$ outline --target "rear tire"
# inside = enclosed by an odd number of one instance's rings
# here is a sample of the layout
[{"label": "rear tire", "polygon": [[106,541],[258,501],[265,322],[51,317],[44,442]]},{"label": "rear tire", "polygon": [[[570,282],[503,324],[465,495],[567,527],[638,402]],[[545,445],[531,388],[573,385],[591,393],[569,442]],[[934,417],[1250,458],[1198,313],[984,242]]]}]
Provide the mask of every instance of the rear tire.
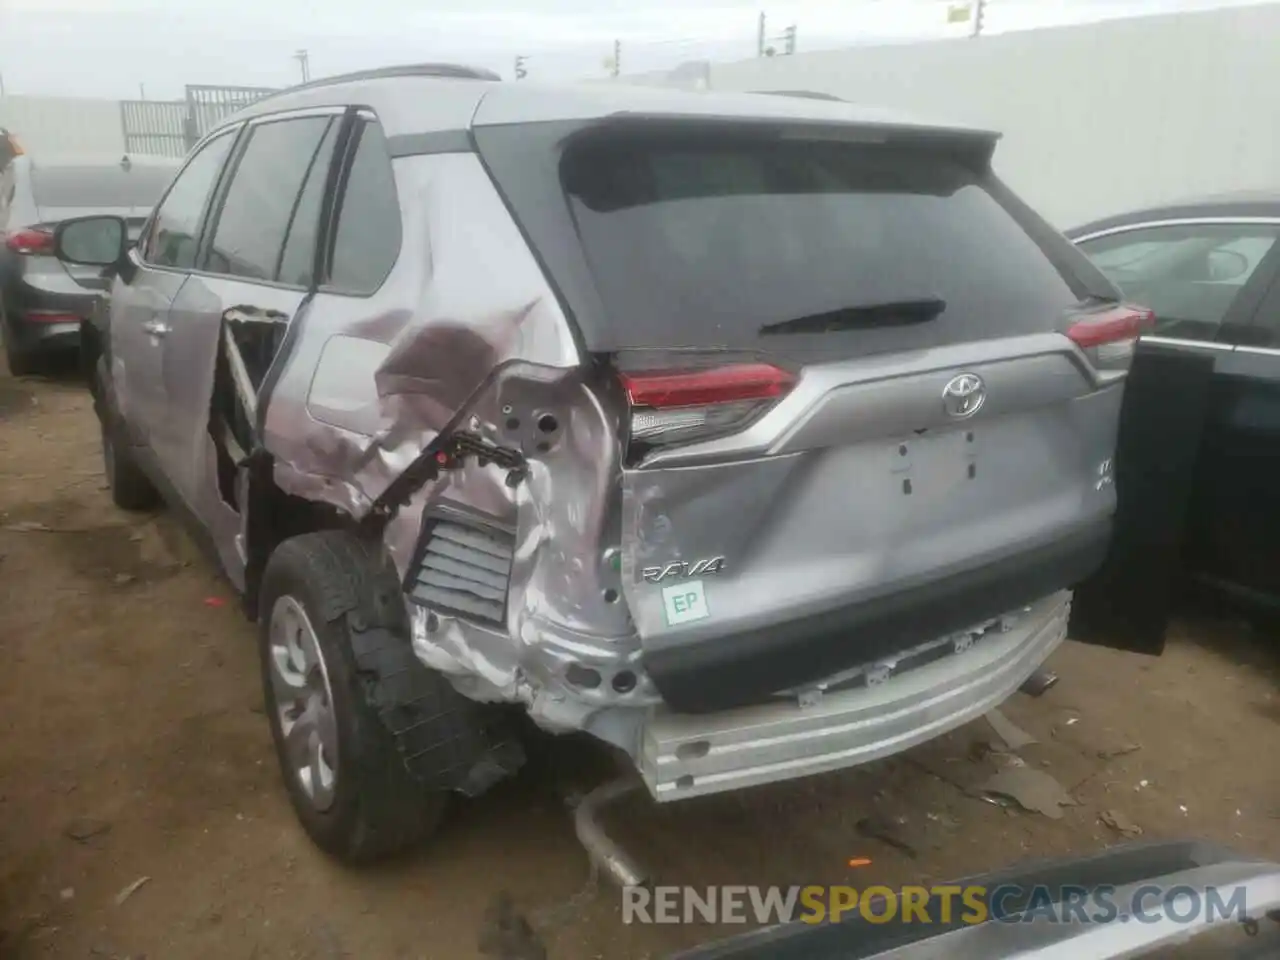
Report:
[{"label": "rear tire", "polygon": [[259,596],[259,640],[265,704],[281,768],[296,815],[317,847],[348,863],[367,862],[410,849],[437,829],[448,795],[411,774],[403,754],[383,715],[399,702],[432,717],[437,696],[456,695],[445,679],[424,667],[413,654],[398,578],[376,545],[343,531],[325,531],[293,537],[279,545],[266,566]]},{"label": "rear tire", "polygon": [[113,503],[124,510],[135,511],[145,511],[157,507],[161,500],[158,491],[130,453],[127,446],[119,442],[118,433],[107,420],[100,421],[104,471]]}]

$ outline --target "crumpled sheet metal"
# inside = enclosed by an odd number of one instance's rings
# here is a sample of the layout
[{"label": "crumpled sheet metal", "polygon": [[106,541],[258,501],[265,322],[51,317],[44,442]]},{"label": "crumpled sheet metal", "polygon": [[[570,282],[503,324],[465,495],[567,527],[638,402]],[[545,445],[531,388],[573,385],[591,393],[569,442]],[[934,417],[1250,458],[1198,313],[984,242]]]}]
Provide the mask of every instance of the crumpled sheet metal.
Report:
[{"label": "crumpled sheet metal", "polygon": [[[495,446],[522,452],[527,464],[523,481],[511,486],[506,468],[469,459],[418,490],[387,524],[383,539],[403,578],[414,555],[424,512],[436,504],[453,504],[483,515],[517,533],[505,632],[436,613],[411,606],[415,650],[423,661],[449,675],[461,691],[475,699],[525,702],[537,720],[554,729],[579,728],[600,710],[640,708],[657,699],[639,667],[639,641],[622,596],[621,574],[602,549],[620,537],[617,419],[588,382],[571,330],[555,297],[476,157],[460,154],[407,158],[395,163],[397,190],[418,200],[405,205],[402,248],[397,267],[374,298],[316,299],[266,411],[266,442],[275,459],[275,481],[289,493],[330,504],[358,519],[444,430],[465,431]],[[569,661],[598,666],[604,678],[597,690],[567,689],[562,676]],[[325,343],[335,336],[383,346],[381,351],[355,351],[325,358]],[[618,695],[609,680],[621,668],[636,672],[636,689]],[[325,396],[323,411],[307,399]]]},{"label": "crumpled sheet metal", "polygon": [[[404,158],[395,163],[397,191],[404,197],[401,253],[388,279],[374,296],[364,298],[319,293],[302,319],[301,332],[271,397],[266,419],[265,442],[277,461],[276,480],[288,492],[330,503],[359,517],[473,398],[497,369],[516,362],[543,369],[542,377],[553,378],[577,367],[580,361],[573,334],[554,294],[476,157],[467,153]],[[375,370],[321,362],[326,343],[335,336],[384,345],[386,352]],[[339,397],[353,415],[339,424],[310,406],[310,397]]]},{"label": "crumpled sheet metal", "polygon": [[[598,712],[620,709],[639,712],[659,699],[640,667],[641,646],[622,594],[621,573],[602,545],[617,544],[620,530],[621,491],[615,482],[621,451],[616,439],[618,424],[592,388],[573,375],[551,385],[514,376],[502,377],[466,411],[468,428],[492,444],[520,450],[527,459],[527,476],[517,487],[506,484],[506,470],[492,464],[482,467],[471,460],[426,487],[388,525],[385,540],[398,565],[411,558],[425,510],[436,504],[456,504],[483,513],[516,532],[506,630],[497,630],[443,614],[413,609],[414,647],[422,660],[454,678],[459,689],[475,699],[523,702],[537,722],[552,730],[583,729]],[[599,670],[602,680],[596,689],[568,688],[563,675],[571,662]],[[612,676],[625,669],[636,676],[635,688],[619,694],[612,686]],[[546,414],[556,419],[557,429],[549,433],[537,426]],[[521,425],[511,428],[505,410],[515,414]]]}]

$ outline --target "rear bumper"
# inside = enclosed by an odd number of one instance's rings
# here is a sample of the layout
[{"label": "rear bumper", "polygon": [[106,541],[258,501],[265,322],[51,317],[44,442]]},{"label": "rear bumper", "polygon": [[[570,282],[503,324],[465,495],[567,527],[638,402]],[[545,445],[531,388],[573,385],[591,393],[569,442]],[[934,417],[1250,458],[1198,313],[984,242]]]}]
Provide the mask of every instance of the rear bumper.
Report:
[{"label": "rear bumper", "polygon": [[685,713],[715,712],[764,701],[773,693],[810,684],[857,665],[885,658],[934,636],[939,638],[1021,607],[1051,593],[1079,584],[1100,567],[1110,543],[1112,523],[1108,516],[1046,544],[935,581],[766,628],[693,644],[646,651],[643,666],[670,708]]},{"label": "rear bumper", "polygon": [[681,715],[660,709],[646,724],[638,766],[649,790],[659,802],[731,790],[849,767],[901,751],[961,725],[989,711],[1009,697],[1066,637],[1071,594],[1061,591],[1038,601],[1005,622],[1005,632],[990,634],[968,649],[906,672],[877,685],[824,695],[812,706],[800,707],[795,699],[713,715]]},{"label": "rear bumper", "polygon": [[80,342],[81,321],[72,321],[51,323],[19,321],[10,321],[9,326],[14,343],[20,351],[27,352],[41,350],[69,350],[77,348]]},{"label": "rear bumper", "polygon": [[74,348],[79,344],[81,323],[91,317],[98,295],[87,291],[83,294],[55,293],[31,286],[19,279],[8,283],[3,290],[3,316],[5,324],[4,335],[22,352]]}]

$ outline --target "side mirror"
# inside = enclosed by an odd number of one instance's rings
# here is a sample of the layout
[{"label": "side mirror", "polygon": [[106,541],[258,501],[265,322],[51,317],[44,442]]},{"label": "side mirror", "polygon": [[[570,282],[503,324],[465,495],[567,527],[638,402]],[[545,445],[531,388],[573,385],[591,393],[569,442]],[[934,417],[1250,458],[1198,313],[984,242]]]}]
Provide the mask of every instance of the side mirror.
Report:
[{"label": "side mirror", "polygon": [[74,218],[63,221],[55,229],[54,244],[55,257],[68,264],[107,267],[116,266],[124,260],[128,247],[128,231],[126,222],[122,217],[99,215]]},{"label": "side mirror", "polygon": [[1209,252],[1207,259],[1207,272],[1211,281],[1228,281],[1240,278],[1248,272],[1249,260],[1241,253],[1220,248]]}]

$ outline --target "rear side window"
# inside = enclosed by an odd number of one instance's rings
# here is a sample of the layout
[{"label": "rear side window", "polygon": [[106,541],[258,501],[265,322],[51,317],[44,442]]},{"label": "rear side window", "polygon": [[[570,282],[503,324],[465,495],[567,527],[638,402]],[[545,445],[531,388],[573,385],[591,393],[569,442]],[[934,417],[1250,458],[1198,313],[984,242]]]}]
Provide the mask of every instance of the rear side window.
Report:
[{"label": "rear side window", "polygon": [[[322,191],[308,195],[309,211],[299,211],[304,185],[315,166],[327,166],[327,161],[321,154],[325,146],[332,153],[332,138],[325,135],[336,120],[325,115],[264,123],[251,129],[245,151],[236,165],[216,224],[205,270],[255,280],[274,281],[278,275],[288,235],[297,215],[318,217],[318,204]],[[298,230],[306,231],[304,222]]]},{"label": "rear side window", "polygon": [[341,199],[332,250],[328,287],[349,293],[368,294],[377,290],[391,271],[399,252],[401,237],[400,212],[390,157],[385,136],[377,123],[365,123],[361,128]]},{"label": "rear side window", "polygon": [[613,137],[569,148],[560,170],[586,256],[618,345],[641,347],[726,345],[799,352],[818,359],[1052,330],[1079,297],[1044,251],[984,185],[984,174],[927,147],[769,139]]},{"label": "rear side window", "polygon": [[190,268],[194,265],[201,221],[208,200],[235,138],[235,131],[228,131],[207,142],[189,161],[177,178],[154,215],[143,253],[143,259],[155,265],[178,268]]}]

